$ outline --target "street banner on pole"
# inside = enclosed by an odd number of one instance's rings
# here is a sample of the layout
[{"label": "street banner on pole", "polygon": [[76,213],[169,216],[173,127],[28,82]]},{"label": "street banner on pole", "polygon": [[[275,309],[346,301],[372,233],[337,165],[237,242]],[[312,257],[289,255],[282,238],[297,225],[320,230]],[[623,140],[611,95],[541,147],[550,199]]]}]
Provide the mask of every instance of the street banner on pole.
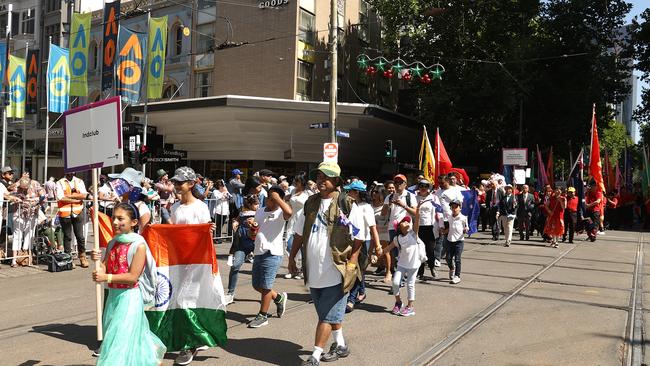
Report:
[{"label": "street banner on pole", "polygon": [[12,55],[9,55],[9,93],[10,91],[9,105],[7,108],[7,117],[16,118],[24,118],[25,114],[26,86],[26,74],[25,70],[26,60]]},{"label": "street banner on pole", "polygon": [[63,120],[65,145],[64,152],[64,167],[66,172],[80,171],[123,164],[121,113],[121,104],[119,96],[75,108],[64,113]]},{"label": "street banner on pole", "polygon": [[149,98],[156,99],[161,98],[164,79],[165,56],[165,52],[167,41],[167,16],[159,18],[150,18],[149,31],[148,63],[147,96]]},{"label": "street banner on pole", "polygon": [[6,41],[2,41],[1,43],[0,41],[0,74],[2,77],[3,83],[6,79],[5,76],[7,68],[7,43]]},{"label": "street banner on pole", "polygon": [[89,36],[91,21],[91,12],[86,13],[72,13],[72,23],[70,37],[70,69],[71,73],[70,90],[70,95],[75,96],[87,96],[88,92],[87,81]]},{"label": "street banner on pole", "polygon": [[135,32],[125,27],[120,27],[118,39],[119,50],[116,62],[116,93],[121,96],[123,100],[132,103],[137,103],[139,100],[146,62],[145,58],[147,49],[147,33]]},{"label": "street banner on pole", "polygon": [[120,1],[119,0],[105,4],[103,20],[104,21],[103,34],[103,51],[102,70],[101,87],[102,91],[113,87],[114,79],[114,72],[116,49],[119,22],[120,6]]},{"label": "street banner on pole", "polygon": [[59,47],[55,45],[50,45],[50,53],[48,62],[47,83],[47,89],[48,107],[49,111],[57,113],[64,113],[68,108],[69,96],[70,73],[68,64],[69,52],[67,49]]},{"label": "street banner on pole", "polygon": [[31,49],[28,51],[27,62],[27,88],[26,111],[27,114],[36,114],[38,111],[37,101],[38,87],[37,83],[39,70],[39,50],[35,49]]},{"label": "street banner on pole", "polygon": [[595,105],[592,115],[592,129],[591,144],[589,164],[589,174],[594,180],[598,187],[600,191],[604,194],[606,193],[606,189],[604,180],[603,176],[603,172],[600,154],[600,147],[597,128],[596,122],[595,111]]},{"label": "street banner on pole", "polygon": [[426,127],[423,126],[423,135],[422,139],[420,152],[419,167],[423,172],[424,177],[431,183],[435,182],[436,172],[436,167],[435,156],[433,152],[433,149],[427,134]]}]

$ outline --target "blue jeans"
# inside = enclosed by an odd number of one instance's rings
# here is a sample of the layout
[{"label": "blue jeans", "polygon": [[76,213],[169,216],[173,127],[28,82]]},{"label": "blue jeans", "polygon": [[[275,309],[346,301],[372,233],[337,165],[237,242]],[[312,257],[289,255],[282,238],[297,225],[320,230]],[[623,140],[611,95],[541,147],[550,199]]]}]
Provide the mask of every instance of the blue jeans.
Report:
[{"label": "blue jeans", "polygon": [[273,255],[268,251],[261,255],[257,255],[254,257],[252,273],[252,284],[255,289],[264,289],[268,290],[272,289],[279,268],[282,262],[283,256]]},{"label": "blue jeans", "polygon": [[294,238],[294,234],[292,234],[288,236],[287,241],[287,250],[290,254],[291,253],[293,240]]},{"label": "blue jeans", "polygon": [[461,256],[464,246],[464,241],[460,240],[455,242],[451,242],[446,239],[446,261],[450,269],[455,267],[455,276],[460,277],[461,271]]},{"label": "blue jeans", "polygon": [[338,324],[342,323],[345,311],[347,296],[342,290],[342,284],[338,284],[330,287],[320,288],[310,288],[311,295],[320,322],[332,324]]},{"label": "blue jeans", "polygon": [[233,253],[233,264],[229,271],[228,280],[229,280],[228,285],[228,294],[234,295],[235,289],[237,284],[238,276],[241,267],[245,260],[246,255],[250,254],[250,250],[248,253],[244,251],[238,250]]},{"label": "blue jeans", "polygon": [[[357,295],[365,295],[365,270],[362,270],[362,279],[360,280],[357,279],[355,284],[351,290],[348,296],[347,303],[357,304]],[[362,245],[361,250],[367,256],[369,250],[370,242],[369,240]]]}]

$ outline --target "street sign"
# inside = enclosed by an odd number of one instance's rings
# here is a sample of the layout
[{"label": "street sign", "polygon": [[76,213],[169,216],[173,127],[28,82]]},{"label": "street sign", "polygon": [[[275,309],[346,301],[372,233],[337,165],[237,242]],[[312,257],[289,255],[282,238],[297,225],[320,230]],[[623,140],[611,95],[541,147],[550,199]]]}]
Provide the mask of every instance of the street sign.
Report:
[{"label": "street sign", "polygon": [[502,160],[503,165],[527,166],[528,148],[502,148]]},{"label": "street sign", "polygon": [[120,97],[114,97],[109,99],[69,110],[64,113],[63,119],[65,145],[64,150],[64,172],[82,171],[97,168],[119,165],[123,164],[121,112],[121,104]]},{"label": "street sign", "polygon": [[312,129],[316,129],[329,128],[329,122],[326,122],[322,123],[313,123],[309,125],[309,128]]},{"label": "street sign", "polygon": [[329,162],[338,163],[338,143],[324,143],[323,148],[323,162]]},{"label": "street sign", "polygon": [[346,138],[350,138],[350,132],[343,131],[337,130],[336,132],[336,136],[339,137]]}]

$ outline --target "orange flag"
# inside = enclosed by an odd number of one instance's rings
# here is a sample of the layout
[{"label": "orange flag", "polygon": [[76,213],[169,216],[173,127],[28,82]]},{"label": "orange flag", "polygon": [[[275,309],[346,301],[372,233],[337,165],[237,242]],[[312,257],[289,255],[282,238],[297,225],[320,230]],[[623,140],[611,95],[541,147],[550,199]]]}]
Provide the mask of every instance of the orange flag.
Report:
[{"label": "orange flag", "polygon": [[589,167],[589,172],[591,176],[594,180],[602,193],[605,194],[606,190],[603,175],[601,158],[600,157],[600,147],[597,128],[596,122],[595,111],[595,104],[592,115],[592,124],[591,145]]},{"label": "orange flag", "polygon": [[[108,243],[113,237],[113,230],[110,217],[104,213],[98,211],[99,227],[99,241],[100,247],[105,248],[107,247]],[[92,221],[94,219],[93,208],[91,208],[90,216]]]}]

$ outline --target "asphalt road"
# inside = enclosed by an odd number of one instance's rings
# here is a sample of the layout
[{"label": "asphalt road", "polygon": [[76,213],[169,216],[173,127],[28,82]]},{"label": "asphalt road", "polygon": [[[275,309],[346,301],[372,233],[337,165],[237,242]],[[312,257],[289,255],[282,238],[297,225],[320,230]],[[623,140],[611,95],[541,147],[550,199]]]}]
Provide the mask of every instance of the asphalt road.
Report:
[{"label": "asphalt road", "polygon": [[[344,319],[344,334],[353,354],[335,363],[342,365],[639,365],[645,362],[646,344],[643,337],[650,303],[650,276],[650,234],[610,231],[593,243],[580,240],[573,244],[563,244],[557,249],[544,246],[539,239],[523,242],[515,241],[509,249],[497,244],[481,233],[466,241],[463,263],[462,283],[449,285],[444,264],[440,272],[444,279],[416,284],[416,316],[407,318],[389,314],[395,297],[388,295],[389,287],[379,277],[368,275],[368,299]],[[2,264],[0,273],[0,365],[93,365],[96,360],[90,356],[95,337],[94,289],[88,268],[53,274],[37,267],[13,269]],[[198,353],[193,365],[297,365],[311,353],[315,326],[317,318],[307,290],[300,280],[277,279],[276,290],[289,292],[288,310],[283,318],[271,318],[267,327],[249,330],[245,325],[258,311],[258,297],[250,285],[250,264],[245,264],[240,275],[236,302],[228,307],[228,346]],[[217,247],[223,283],[227,283],[226,254],[229,246],[225,244]],[[173,365],[174,355],[168,353],[164,365]],[[286,261],[279,277],[286,272]]]}]

